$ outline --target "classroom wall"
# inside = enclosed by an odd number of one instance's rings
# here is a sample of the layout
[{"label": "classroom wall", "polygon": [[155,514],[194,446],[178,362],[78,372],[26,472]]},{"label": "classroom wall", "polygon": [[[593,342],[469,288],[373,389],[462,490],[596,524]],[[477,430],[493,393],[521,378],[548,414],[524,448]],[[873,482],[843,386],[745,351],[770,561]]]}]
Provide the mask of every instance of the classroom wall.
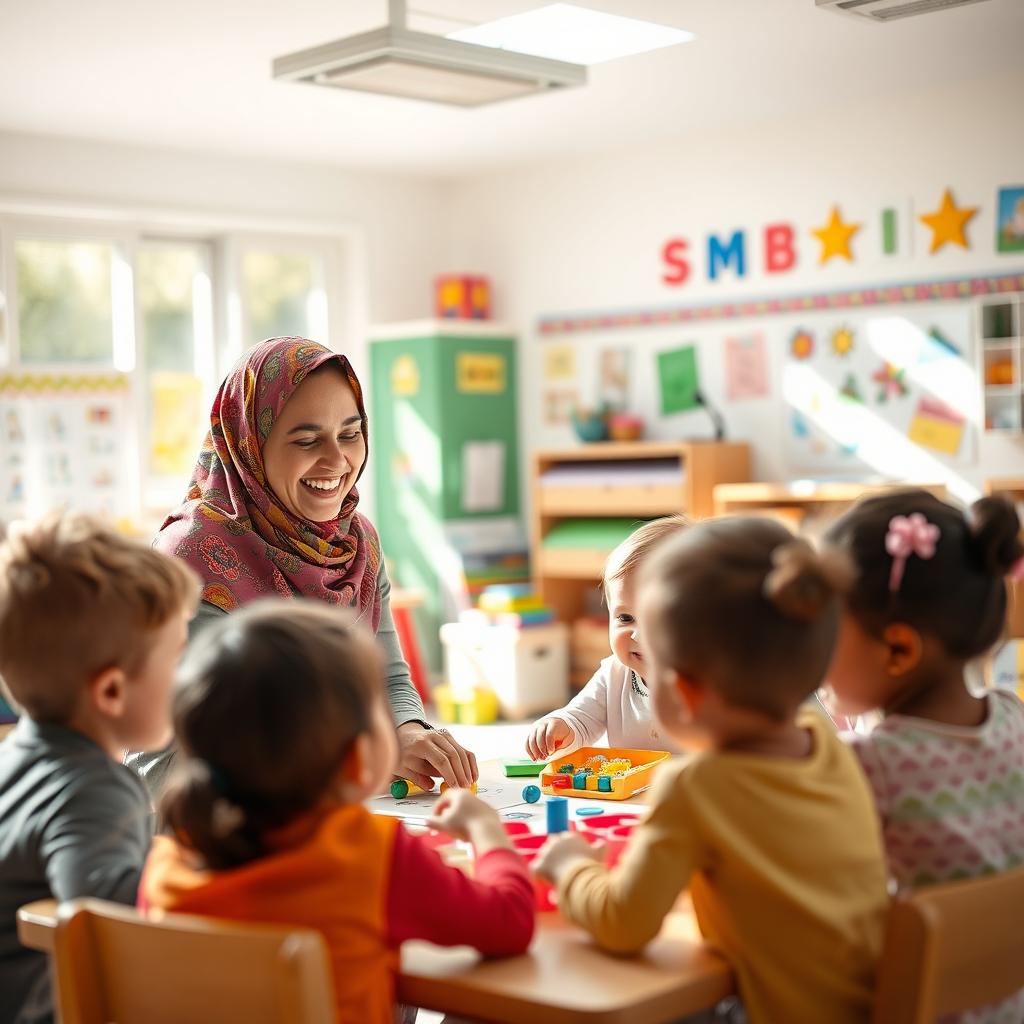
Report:
[{"label": "classroom wall", "polygon": [[[451,186],[452,266],[490,274],[495,282],[496,316],[522,327],[521,389],[524,448],[572,442],[570,428],[545,424],[542,406],[544,344],[536,331],[537,318],[548,314],[649,308],[936,277],[1024,270],[1024,256],[995,253],[994,198],[999,185],[1024,185],[1024,134],[1015,129],[1017,98],[1024,94],[1024,72],[1014,71],[940,90],[904,94],[822,111],[817,116],[722,130],[717,134],[625,153],[521,167]],[[583,400],[593,399],[594,352],[604,344],[624,344],[635,348],[633,406],[648,418],[652,437],[707,436],[707,420],[698,412],[659,419],[653,352],[698,340],[703,385],[724,408],[731,435],[754,442],[758,477],[772,480],[800,475],[801,468],[788,464],[781,438],[784,423],[777,379],[770,399],[725,406],[720,335],[757,326],[750,320],[720,324],[717,346],[701,327],[624,328],[577,336],[578,364]],[[931,232],[917,224],[911,256],[881,256],[880,208],[910,201],[914,215],[936,209],[945,187],[952,187],[957,204],[982,207],[969,226],[970,252],[947,247],[933,257],[926,254]],[[807,231],[823,224],[837,201],[845,218],[866,224],[854,241],[855,263],[836,259],[818,268],[818,244]],[[1021,473],[1024,444],[1004,438],[981,438],[976,462],[956,470],[975,487],[988,475]],[[763,270],[760,238],[764,226],[779,219],[793,223],[799,231],[799,259],[794,271],[772,275]],[[727,238],[735,228],[746,228],[748,269],[744,279],[726,271],[710,282],[703,269],[708,232]],[[678,289],[662,284],[661,246],[675,234],[689,237],[696,265],[689,281]],[[782,357],[776,340],[772,359],[776,373]],[[827,82],[808,83],[808,87],[827,93]]]},{"label": "classroom wall", "polygon": [[272,220],[346,224],[354,230],[365,271],[367,294],[366,317],[370,323],[422,318],[432,304],[431,280],[444,259],[447,192],[439,181],[392,174],[349,171],[333,167],[259,158],[247,159],[80,140],[0,133],[0,199],[20,197],[109,206],[127,206],[201,214],[207,210],[213,220],[229,215],[255,222]]}]

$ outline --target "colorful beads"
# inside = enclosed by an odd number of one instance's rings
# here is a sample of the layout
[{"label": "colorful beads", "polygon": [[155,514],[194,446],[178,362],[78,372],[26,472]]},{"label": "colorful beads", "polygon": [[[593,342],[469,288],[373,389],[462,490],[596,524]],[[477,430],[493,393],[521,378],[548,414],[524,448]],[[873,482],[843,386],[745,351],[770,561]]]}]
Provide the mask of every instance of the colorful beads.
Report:
[{"label": "colorful beads", "polygon": [[600,773],[604,775],[620,775],[633,768],[630,759],[620,758],[618,759],[609,760],[600,768]]},{"label": "colorful beads", "polygon": [[576,771],[574,764],[570,763],[566,763],[557,769],[558,773],[568,775],[573,775]]},{"label": "colorful beads", "polygon": [[607,762],[607,757],[599,754],[591,757],[585,762],[584,768],[594,772],[599,772]]}]

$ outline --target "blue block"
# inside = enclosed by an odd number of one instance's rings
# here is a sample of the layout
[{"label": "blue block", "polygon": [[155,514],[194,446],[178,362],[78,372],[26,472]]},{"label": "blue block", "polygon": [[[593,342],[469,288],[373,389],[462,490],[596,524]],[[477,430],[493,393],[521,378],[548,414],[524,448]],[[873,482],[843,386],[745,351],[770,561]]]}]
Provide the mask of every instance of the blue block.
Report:
[{"label": "blue block", "polygon": [[587,789],[587,782],[588,774],[583,772],[577,772],[573,777],[573,788],[583,790]]},{"label": "blue block", "polygon": [[547,833],[552,834],[568,831],[569,826],[568,805],[568,799],[564,797],[549,797],[546,802],[546,815]]},{"label": "blue block", "polygon": [[610,776],[603,775],[598,777],[598,790],[602,792],[612,792],[612,780]]}]

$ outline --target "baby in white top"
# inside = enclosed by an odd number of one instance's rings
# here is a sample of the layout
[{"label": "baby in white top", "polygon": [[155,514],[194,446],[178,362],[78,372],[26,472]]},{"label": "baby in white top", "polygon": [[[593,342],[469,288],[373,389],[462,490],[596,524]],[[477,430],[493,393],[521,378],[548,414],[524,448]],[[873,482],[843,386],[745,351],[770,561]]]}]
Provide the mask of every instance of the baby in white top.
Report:
[{"label": "baby in white top", "polygon": [[612,551],[606,563],[603,582],[604,597],[609,610],[609,640],[613,655],[603,660],[592,678],[567,706],[541,719],[533,726],[526,744],[527,754],[535,761],[547,761],[555,752],[566,753],[579,747],[595,745],[605,733],[610,747],[678,751],[667,735],[662,735],[653,715],[648,690],[643,678],[645,666],[636,614],[635,586],[641,563],[660,542],[689,525],[685,517],[678,515],[650,521],[636,530]]}]

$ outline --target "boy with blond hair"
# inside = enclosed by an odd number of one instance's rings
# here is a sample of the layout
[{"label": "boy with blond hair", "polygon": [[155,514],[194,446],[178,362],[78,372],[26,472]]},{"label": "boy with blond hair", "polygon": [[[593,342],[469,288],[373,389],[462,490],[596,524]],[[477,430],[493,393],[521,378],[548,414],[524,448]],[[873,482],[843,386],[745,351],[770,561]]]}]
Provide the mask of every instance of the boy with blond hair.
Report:
[{"label": "boy with blond hair", "polygon": [[609,616],[609,645],[613,654],[602,661],[592,678],[567,706],[537,721],[528,736],[526,747],[529,756],[537,761],[547,760],[558,751],[566,753],[577,748],[593,745],[605,734],[609,747],[679,751],[678,745],[660,731],[654,721],[645,675],[646,669],[640,645],[640,627],[637,620],[636,583],[640,568],[652,549],[666,538],[684,530],[690,524],[683,515],[671,515],[643,523],[611,552],[606,562],[603,579],[603,593]]},{"label": "boy with blond hair", "polygon": [[0,547],[0,679],[8,699],[23,712],[16,729],[0,746],[0,1020],[25,1023],[50,1020],[52,1010],[45,956],[20,947],[16,932],[16,910],[22,904],[43,898],[70,899],[91,895],[132,905],[152,833],[148,795],[140,779],[120,763],[127,749],[156,749],[170,737],[170,694],[175,667],[186,642],[186,628],[198,601],[198,582],[189,568],[86,517],[54,515],[35,523],[13,523]]}]

